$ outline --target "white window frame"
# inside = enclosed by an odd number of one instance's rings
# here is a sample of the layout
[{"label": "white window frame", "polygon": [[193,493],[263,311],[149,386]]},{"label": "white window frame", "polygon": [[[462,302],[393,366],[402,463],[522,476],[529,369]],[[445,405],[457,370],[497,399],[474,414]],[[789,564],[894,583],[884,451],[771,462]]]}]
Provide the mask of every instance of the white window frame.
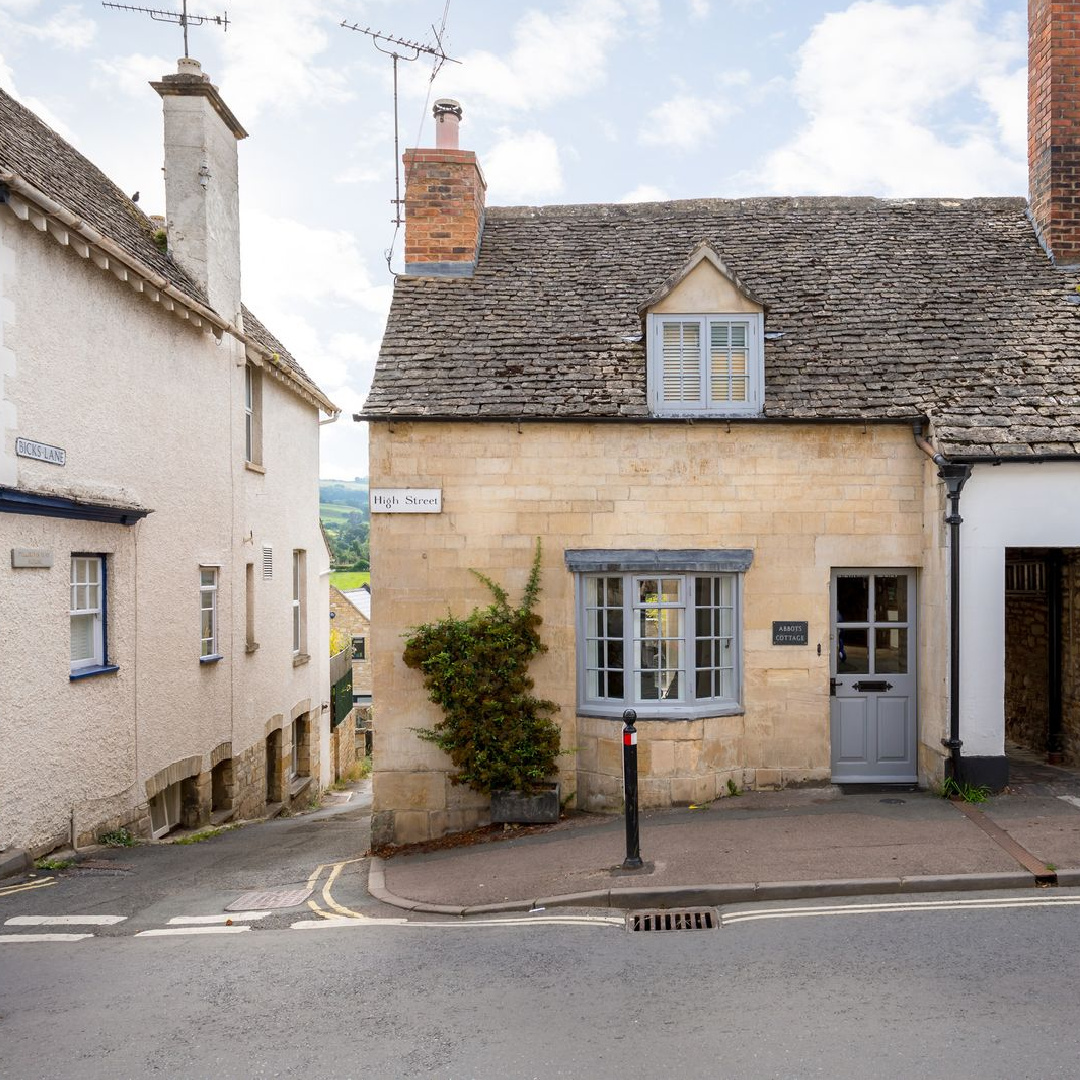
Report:
[{"label": "white window frame", "polygon": [[[69,583],[70,587],[69,598],[71,627],[73,632],[76,619],[91,621],[90,645],[91,655],[76,658],[73,654],[70,661],[70,670],[72,674],[106,667],[106,644],[107,592],[106,574],[107,564],[105,555],[73,553],[71,557]],[[74,653],[74,634],[70,644]]]},{"label": "white window frame", "polygon": [[[763,411],[764,383],[763,317],[762,313],[668,314],[647,315],[647,334],[649,406],[653,415],[722,416],[758,415]],[[711,374],[709,364],[709,345],[713,325],[746,326],[747,354],[747,395],[745,401],[715,400],[710,398]],[[699,349],[697,368],[698,392],[693,400],[667,401],[664,396],[663,343],[664,326],[675,323],[694,324],[698,325]]]},{"label": "white window frame", "polygon": [[[753,554],[743,550],[726,552],[566,552],[567,566],[575,572],[577,619],[577,708],[580,715],[620,718],[626,709],[634,709],[640,719],[687,719],[743,713],[743,582]],[[664,611],[670,612],[664,638],[673,643],[671,651],[677,658],[675,667],[666,669],[664,663],[642,664],[647,636],[639,633],[646,611],[656,611],[658,628]],[[613,632],[594,602],[592,581],[618,579],[622,596],[613,604],[599,606],[619,614]],[[710,579],[727,591],[727,603],[722,603],[718,592],[699,607],[695,596],[698,578]],[[660,578],[668,582],[667,597],[641,602],[639,583]],[[729,672],[729,686],[707,696],[698,696],[699,677],[723,680],[722,670]],[[722,628],[698,634],[698,610],[715,612]],[[712,643],[707,664],[698,662],[698,644]],[[641,689],[651,671],[658,672],[654,685]],[[616,646],[614,661],[604,647],[609,641]],[[664,684],[670,696],[654,696],[659,686]]]},{"label": "white window frame", "polygon": [[306,655],[306,551],[294,548],[292,562],[292,590],[291,607],[292,629],[292,652],[294,656]]},{"label": "white window frame", "polygon": [[245,443],[244,454],[246,463],[262,467],[262,372],[250,361],[245,364],[244,383],[244,429]]},{"label": "white window frame", "polygon": [[[200,649],[200,660],[206,661],[220,658],[218,614],[219,570],[217,566],[204,564],[199,567],[200,621],[201,644]],[[203,616],[206,611],[210,611],[210,636],[206,635],[203,629]]]}]

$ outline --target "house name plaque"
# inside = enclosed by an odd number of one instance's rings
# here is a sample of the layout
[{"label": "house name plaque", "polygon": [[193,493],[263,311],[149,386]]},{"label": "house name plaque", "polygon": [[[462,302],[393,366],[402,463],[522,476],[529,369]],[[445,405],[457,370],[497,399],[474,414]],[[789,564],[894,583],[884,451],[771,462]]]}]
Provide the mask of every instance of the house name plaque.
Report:
[{"label": "house name plaque", "polygon": [[58,447],[23,438],[16,437],[16,455],[62,466],[66,465],[66,450]]},{"label": "house name plaque", "polygon": [[441,489],[372,489],[370,493],[370,509],[372,513],[441,513]]},{"label": "house name plaque", "polygon": [[51,550],[47,549],[19,548],[12,548],[11,553],[11,568],[51,568],[53,564],[53,555]]},{"label": "house name plaque", "polygon": [[808,621],[773,621],[772,626],[772,645],[777,646],[808,646]]}]

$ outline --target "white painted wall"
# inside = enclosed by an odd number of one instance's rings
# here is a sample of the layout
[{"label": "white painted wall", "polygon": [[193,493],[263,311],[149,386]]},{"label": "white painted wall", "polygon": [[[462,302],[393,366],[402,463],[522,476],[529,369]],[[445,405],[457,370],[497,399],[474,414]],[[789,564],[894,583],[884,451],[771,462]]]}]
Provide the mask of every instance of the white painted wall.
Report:
[{"label": "white painted wall", "polygon": [[1006,547],[1080,547],[1080,462],[976,466],[961,496],[961,693],[961,734],[964,756],[1000,755],[1004,753],[1004,686],[1005,650],[1004,571]]},{"label": "white painted wall", "polygon": [[[133,527],[0,513],[0,739],[6,764],[0,771],[0,844],[38,848],[64,838],[73,809],[80,829],[146,802],[145,780],[180,759],[200,754],[208,771],[210,751],[231,739],[234,757],[262,742],[267,722],[280,713],[287,728],[298,705],[310,710],[313,734],[328,726],[328,599],[320,586],[327,559],[318,524],[318,413],[277,378],[266,377],[263,391],[265,473],[244,467],[243,346],[227,336],[219,343],[0,207],[0,483],[82,499],[122,501],[150,507],[155,512]],[[68,579],[70,554],[79,551],[109,554],[109,659],[121,666],[118,673],[69,681]],[[199,664],[199,563],[220,564],[219,629],[223,661]],[[291,646],[291,551],[308,551],[308,663],[294,667]],[[263,542],[275,547],[275,580],[256,579],[257,653],[245,653],[245,563],[260,562]],[[59,467],[14,456],[16,434],[66,448],[67,465]],[[13,570],[11,547],[45,548],[53,553],[52,569]]]}]

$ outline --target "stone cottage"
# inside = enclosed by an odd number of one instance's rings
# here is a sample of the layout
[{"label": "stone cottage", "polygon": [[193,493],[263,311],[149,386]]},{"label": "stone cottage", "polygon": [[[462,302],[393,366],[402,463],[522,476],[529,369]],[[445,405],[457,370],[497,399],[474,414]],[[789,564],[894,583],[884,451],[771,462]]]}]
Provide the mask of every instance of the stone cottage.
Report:
[{"label": "stone cottage", "polygon": [[[474,154],[458,148],[458,103],[437,102],[437,147],[406,151],[406,273],[399,277],[371,393],[359,418],[371,424],[371,488],[439,493],[435,513],[372,512],[371,545],[376,572],[374,836],[409,843],[486,821],[487,799],[449,783],[449,760],[412,730],[438,719],[418,676],[401,659],[401,634],[409,626],[488,602],[470,567],[520,589],[538,536],[543,539],[542,635],[550,650],[533,665],[538,694],[560,703],[563,791],[582,809],[615,809],[621,800],[620,717],[631,708],[638,718],[641,799],[646,807],[709,801],[737,788],[821,782],[931,784],[948,774],[998,787],[1007,780],[1006,730],[1037,748],[1080,762],[1080,624],[1076,617],[1080,520],[1080,205],[1077,194],[1079,4],[1031,0],[1030,199],[774,198],[511,208],[485,207],[483,174]],[[1045,718],[1033,715],[1021,695],[1048,700]]]}]

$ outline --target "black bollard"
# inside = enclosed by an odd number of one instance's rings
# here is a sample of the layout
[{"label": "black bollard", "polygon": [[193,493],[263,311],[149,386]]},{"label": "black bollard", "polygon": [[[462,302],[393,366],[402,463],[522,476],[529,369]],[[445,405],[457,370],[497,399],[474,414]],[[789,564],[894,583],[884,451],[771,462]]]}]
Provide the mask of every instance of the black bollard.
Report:
[{"label": "black bollard", "polygon": [[638,811],[637,735],[634,723],[638,717],[634,709],[626,709],[623,714],[624,725],[623,734],[623,752],[624,792],[626,827],[626,857],[622,865],[623,869],[636,869],[644,866],[640,854]]}]

